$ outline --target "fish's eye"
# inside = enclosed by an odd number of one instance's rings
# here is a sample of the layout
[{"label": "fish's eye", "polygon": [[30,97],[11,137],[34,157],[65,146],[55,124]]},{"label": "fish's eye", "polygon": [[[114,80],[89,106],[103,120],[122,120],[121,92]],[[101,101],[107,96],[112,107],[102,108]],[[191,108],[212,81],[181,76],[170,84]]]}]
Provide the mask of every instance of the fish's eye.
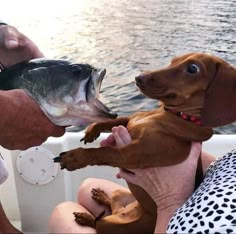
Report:
[{"label": "fish's eye", "polygon": [[77,65],[78,64],[74,64],[72,65],[71,66],[71,71],[75,74],[80,74],[82,70],[81,66]]},{"label": "fish's eye", "polygon": [[188,64],[187,67],[187,72],[190,74],[196,74],[200,72],[200,69],[198,65],[193,63],[192,64]]}]

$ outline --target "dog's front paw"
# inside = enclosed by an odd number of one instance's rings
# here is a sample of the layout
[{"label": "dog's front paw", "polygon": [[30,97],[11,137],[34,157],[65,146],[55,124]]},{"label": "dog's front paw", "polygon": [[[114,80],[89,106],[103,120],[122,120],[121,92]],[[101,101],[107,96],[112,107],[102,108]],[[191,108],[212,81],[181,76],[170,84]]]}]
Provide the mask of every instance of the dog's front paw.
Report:
[{"label": "dog's front paw", "polygon": [[85,135],[81,140],[82,142],[83,140],[85,144],[89,142],[90,143],[97,139],[100,135],[100,130],[97,124],[95,123],[93,124],[91,124],[86,130]]},{"label": "dog's front paw", "polygon": [[55,163],[60,163],[61,167],[61,169],[66,169],[69,171],[73,171],[77,169],[83,168],[83,167],[87,166],[86,162],[87,161],[83,159],[83,152],[82,154],[83,149],[81,148],[79,148],[77,149],[65,152],[63,152],[57,157],[53,159]]},{"label": "dog's front paw", "polygon": [[77,212],[72,213],[74,214],[75,219],[76,223],[81,224],[79,225],[89,226],[95,228],[95,218],[91,215],[87,213]]}]

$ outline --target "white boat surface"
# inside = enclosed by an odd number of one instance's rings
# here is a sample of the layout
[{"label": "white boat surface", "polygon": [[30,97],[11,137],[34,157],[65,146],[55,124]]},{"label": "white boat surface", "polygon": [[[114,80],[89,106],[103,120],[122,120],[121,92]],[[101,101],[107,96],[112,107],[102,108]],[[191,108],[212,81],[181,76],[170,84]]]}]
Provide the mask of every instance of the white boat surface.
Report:
[{"label": "white boat surface", "polygon": [[[83,180],[90,177],[103,178],[126,186],[125,181],[116,179],[115,175],[118,169],[106,166],[91,166],[71,172],[60,169],[58,164],[54,164],[52,158],[57,156],[61,152],[78,147],[98,147],[101,140],[108,136],[103,133],[94,143],[85,145],[79,141],[84,135],[84,131],[76,133],[67,133],[63,136],[59,138],[54,138],[50,137],[45,143],[38,147],[33,147],[25,151],[11,151],[1,148],[1,153],[5,160],[9,170],[9,177],[5,183],[0,186],[0,193],[1,201],[9,219],[19,228],[25,233],[47,233],[48,219],[53,210],[56,205],[64,201],[76,201],[77,193],[79,187]],[[203,143],[203,149],[217,157],[221,156],[235,148],[236,142],[236,135],[215,135],[211,139]]]}]

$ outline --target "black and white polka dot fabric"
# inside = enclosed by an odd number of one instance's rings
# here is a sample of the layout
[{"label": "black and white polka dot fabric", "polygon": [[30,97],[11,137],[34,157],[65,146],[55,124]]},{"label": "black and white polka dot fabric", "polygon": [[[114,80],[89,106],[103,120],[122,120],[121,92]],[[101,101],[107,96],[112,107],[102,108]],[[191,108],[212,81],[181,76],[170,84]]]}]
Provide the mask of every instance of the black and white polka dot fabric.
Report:
[{"label": "black and white polka dot fabric", "polygon": [[209,167],[203,182],[195,192],[182,207],[178,209],[170,221],[167,229],[167,233],[236,233],[236,150],[233,151],[218,159],[213,163]]}]

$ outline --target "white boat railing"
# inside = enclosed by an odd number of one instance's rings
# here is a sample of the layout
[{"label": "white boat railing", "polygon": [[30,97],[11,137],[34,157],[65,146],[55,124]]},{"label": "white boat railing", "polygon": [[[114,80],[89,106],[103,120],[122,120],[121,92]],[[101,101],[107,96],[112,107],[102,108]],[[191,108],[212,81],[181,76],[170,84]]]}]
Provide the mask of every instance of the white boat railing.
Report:
[{"label": "white boat railing", "polygon": [[[34,147],[24,151],[9,151],[2,148],[1,152],[5,160],[10,171],[10,175],[8,179],[4,184],[0,186],[0,195],[3,206],[10,220],[20,222],[24,232],[47,232],[48,219],[52,211],[56,205],[64,201],[76,201],[78,188],[83,180],[90,177],[102,178],[110,180],[120,184],[125,185],[124,180],[117,180],[115,177],[116,168],[101,166],[97,166],[89,167],[72,172],[64,170],[60,170],[59,165],[53,163],[52,158],[57,156],[61,152],[78,147],[98,147],[101,140],[105,138],[108,134],[102,134],[98,140],[91,144],[84,145],[80,140],[84,134],[82,131],[77,133],[66,133],[63,137],[57,138],[50,138],[43,144],[39,147]],[[209,141],[203,143],[203,149],[218,157],[234,149],[236,142],[236,135],[214,135]]]}]

